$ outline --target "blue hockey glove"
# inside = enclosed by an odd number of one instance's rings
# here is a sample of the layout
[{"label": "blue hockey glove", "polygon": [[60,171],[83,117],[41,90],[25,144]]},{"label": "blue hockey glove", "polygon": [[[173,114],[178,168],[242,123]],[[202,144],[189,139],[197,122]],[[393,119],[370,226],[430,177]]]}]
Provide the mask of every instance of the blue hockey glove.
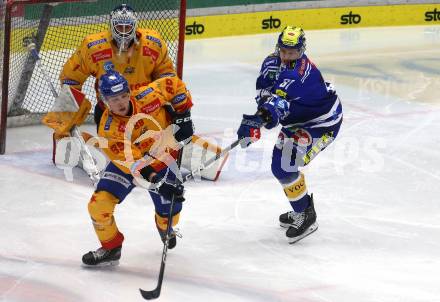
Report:
[{"label": "blue hockey glove", "polygon": [[[151,166],[146,166],[140,170],[140,173],[144,179],[152,183],[157,185],[155,189],[157,193],[167,200],[171,201],[174,197],[174,202],[181,202],[185,201],[184,194],[184,186],[177,180],[172,182],[162,176],[163,173],[157,173],[155,171]],[[152,177],[153,173],[155,173]]]},{"label": "blue hockey glove", "polygon": [[240,126],[237,132],[238,138],[240,140],[240,144],[242,148],[247,148],[250,144],[259,140],[261,136],[260,128],[264,125],[263,119],[257,114],[253,115],[249,115],[243,114],[243,118]]},{"label": "blue hockey glove", "polygon": [[281,96],[273,95],[267,98],[265,102],[260,105],[258,109],[262,112],[262,116],[265,123],[265,128],[271,129],[277,126],[281,120],[287,116],[289,112],[289,103],[285,99],[280,97]]}]

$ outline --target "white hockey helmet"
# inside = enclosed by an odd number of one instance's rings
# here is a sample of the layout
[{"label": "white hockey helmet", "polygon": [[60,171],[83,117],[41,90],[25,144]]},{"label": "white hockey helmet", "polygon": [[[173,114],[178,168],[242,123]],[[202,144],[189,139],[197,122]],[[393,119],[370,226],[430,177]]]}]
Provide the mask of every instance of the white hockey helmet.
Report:
[{"label": "white hockey helmet", "polygon": [[136,31],[137,21],[134,10],[130,6],[126,4],[121,4],[114,8],[110,14],[110,27],[113,38],[120,51],[127,51],[128,49],[136,39]]}]

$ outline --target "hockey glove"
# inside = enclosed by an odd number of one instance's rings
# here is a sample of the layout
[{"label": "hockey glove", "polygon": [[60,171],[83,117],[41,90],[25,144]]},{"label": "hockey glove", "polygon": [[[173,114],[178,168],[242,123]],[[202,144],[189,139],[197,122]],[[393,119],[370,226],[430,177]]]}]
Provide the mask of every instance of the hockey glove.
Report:
[{"label": "hockey glove", "polygon": [[283,98],[274,94],[273,96],[267,98],[265,102],[261,104],[258,108],[265,123],[265,128],[271,129],[277,126],[281,120],[287,116],[289,112],[289,103]]},{"label": "hockey glove", "polygon": [[262,105],[265,101],[266,102],[269,97],[272,97],[272,94],[270,90],[268,89],[260,89],[258,90],[257,91],[257,95],[255,98],[256,102],[258,106],[258,107]]},{"label": "hockey glove", "polygon": [[43,117],[42,122],[49,127],[55,130],[56,135],[60,137],[68,136],[71,129],[75,126],[81,125],[87,117],[91,109],[91,103],[82,92],[75,89],[67,85],[63,85],[59,95],[56,99],[54,105],[48,113]]},{"label": "hockey glove", "polygon": [[165,177],[162,176],[162,173],[156,173],[154,169],[150,166],[146,166],[140,170],[140,173],[144,179],[156,185],[154,190],[164,198],[167,200],[173,200],[173,197],[175,202],[182,202],[186,199],[183,197],[184,193],[184,188],[183,184],[181,184],[179,180],[172,182]]},{"label": "hockey glove", "polygon": [[190,111],[189,110],[184,113],[178,114],[180,113],[176,113],[174,119],[174,124],[179,127],[178,128],[174,135],[176,140],[179,142],[183,142],[182,141],[186,143],[190,142],[192,137],[194,133],[194,126],[192,120]]},{"label": "hockey glove", "polygon": [[194,126],[192,121],[191,114],[190,110],[180,113],[175,112],[173,108],[170,108],[170,106],[166,106],[165,108],[171,116],[173,120],[173,124],[177,126],[174,130],[175,131],[174,136],[176,141],[180,142],[189,143],[194,133]]},{"label": "hockey glove", "polygon": [[250,144],[259,140],[261,136],[261,132],[260,129],[264,124],[263,120],[261,116],[257,114],[253,115],[249,115],[243,114],[243,118],[240,126],[237,132],[238,138],[240,140],[240,144],[242,148],[247,148]]}]

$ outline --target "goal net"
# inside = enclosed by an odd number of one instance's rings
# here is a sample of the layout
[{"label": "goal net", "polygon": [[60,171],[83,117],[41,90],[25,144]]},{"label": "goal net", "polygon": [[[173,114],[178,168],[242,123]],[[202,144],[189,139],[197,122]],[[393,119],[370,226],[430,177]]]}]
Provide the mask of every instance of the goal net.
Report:
[{"label": "goal net", "polygon": [[[64,64],[80,44],[86,35],[102,31],[109,30],[109,12],[122,1],[106,0],[54,0],[41,1],[35,0],[0,1],[0,63],[0,73],[2,85],[2,89],[0,93],[2,101],[0,147],[1,155],[5,150],[5,143],[6,127],[27,125],[40,123],[41,117],[53,106],[54,98],[41,72],[36,67],[35,61],[23,46],[23,38],[34,36],[36,47],[40,54],[41,62],[49,74],[50,80],[55,84],[56,90],[60,88],[58,77]],[[135,9],[138,20],[138,27],[156,29],[167,43],[170,56],[180,77],[182,72],[185,7],[185,0],[131,0],[130,5]],[[94,88],[95,79],[91,76],[83,86],[83,92],[89,97],[92,102],[97,102]]]}]

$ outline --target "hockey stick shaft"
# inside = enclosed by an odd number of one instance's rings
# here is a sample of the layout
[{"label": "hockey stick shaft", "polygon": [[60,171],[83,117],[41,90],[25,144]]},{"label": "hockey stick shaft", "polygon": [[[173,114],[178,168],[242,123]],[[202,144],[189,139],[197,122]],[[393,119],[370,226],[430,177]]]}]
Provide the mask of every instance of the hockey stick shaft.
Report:
[{"label": "hockey stick shaft", "polygon": [[[99,173],[92,155],[83,138],[77,126],[73,126],[70,131],[71,135],[77,139],[79,143],[80,147],[80,156],[83,163],[87,163],[87,169],[85,169],[89,177],[92,181],[94,185],[98,182],[100,178]],[[57,99],[58,94],[45,69],[41,62],[41,60],[35,44],[32,37],[26,37],[23,41],[24,47],[26,47],[29,52],[34,59],[36,63],[51,91],[53,96]]]},{"label": "hockey stick shaft", "polygon": [[[171,200],[169,212],[167,218],[168,218],[166,232],[165,240],[164,242],[160,269],[156,288],[150,291],[146,291],[139,288],[141,294],[143,298],[149,300],[158,298],[160,296],[161,290],[165,269],[167,253],[168,249],[169,239],[169,234],[171,229],[172,223],[173,215],[175,200],[174,195]],[[180,168],[182,157],[183,150],[181,149],[178,156],[177,163],[177,167]],[[176,184],[178,180],[178,175],[175,175],[176,179]],[[178,168],[178,174],[180,172]]]}]

